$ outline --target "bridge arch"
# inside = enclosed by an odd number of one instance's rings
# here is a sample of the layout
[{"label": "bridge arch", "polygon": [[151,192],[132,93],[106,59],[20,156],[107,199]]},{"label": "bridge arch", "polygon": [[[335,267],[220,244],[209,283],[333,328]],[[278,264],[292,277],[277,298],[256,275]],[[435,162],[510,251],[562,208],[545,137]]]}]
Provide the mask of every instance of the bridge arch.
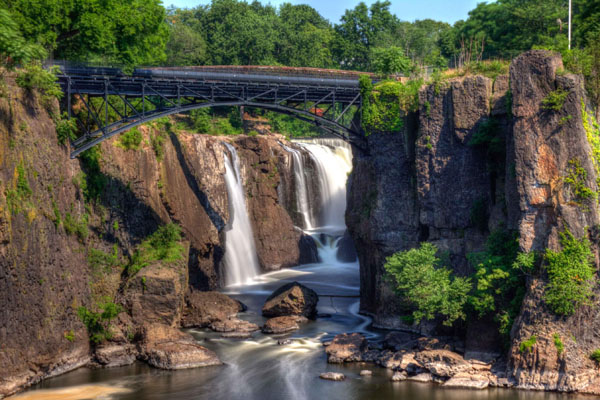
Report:
[{"label": "bridge arch", "polygon": [[[104,69],[100,75],[97,69],[79,68],[75,71],[67,71],[58,77],[62,88],[66,94],[64,104],[71,118],[73,107],[72,99],[77,95],[78,121],[84,134],[72,142],[72,158],[107,139],[134,127],[161,117],[207,107],[242,106],[265,109],[289,115],[314,124],[364,150],[364,138],[358,125],[350,110],[360,113],[361,99],[358,81],[307,77],[269,76],[228,73],[193,73],[168,70],[143,70],[138,74],[127,76],[119,73],[109,74]],[[113,122],[109,121],[108,114],[110,108],[121,118]],[[93,105],[92,98],[101,98],[101,105]],[[121,99],[118,107],[110,100]],[[131,102],[132,98],[139,101],[135,107]],[[152,106],[146,108],[146,102]]]}]

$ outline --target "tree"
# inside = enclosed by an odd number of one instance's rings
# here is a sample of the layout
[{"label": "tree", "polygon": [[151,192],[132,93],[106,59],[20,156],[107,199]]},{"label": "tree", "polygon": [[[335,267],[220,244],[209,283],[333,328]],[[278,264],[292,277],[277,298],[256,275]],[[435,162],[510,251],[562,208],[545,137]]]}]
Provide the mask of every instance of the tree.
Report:
[{"label": "tree", "polygon": [[118,62],[129,66],[141,64],[152,64],[164,61],[165,57],[164,53],[168,32],[165,20],[165,10],[159,0],[68,0],[0,0],[0,7],[8,8],[12,13],[24,36],[28,41],[43,45],[55,58],[80,61]]},{"label": "tree", "polygon": [[405,56],[403,50],[398,47],[393,46],[388,48],[378,47],[371,49],[371,70],[384,75],[401,74],[408,75],[415,68],[409,58]]},{"label": "tree", "polygon": [[195,31],[190,27],[182,23],[174,23],[170,28],[170,35],[166,46],[167,60],[167,65],[176,66],[186,66],[201,65],[205,63],[207,59],[207,47],[203,37],[200,33]]},{"label": "tree", "polygon": [[387,258],[385,266],[386,271],[393,280],[397,291],[414,309],[413,316],[417,323],[423,319],[433,320],[437,315],[445,316],[444,325],[450,325],[458,319],[465,319],[466,315],[464,309],[467,299],[467,295],[471,289],[471,283],[468,278],[454,277],[449,269],[440,266],[440,259],[436,257],[437,249],[432,243],[423,242],[419,249],[412,249],[397,253]]},{"label": "tree", "polygon": [[332,67],[330,44],[333,38],[333,30],[328,21],[321,16],[316,10],[307,5],[293,5],[285,2],[279,9],[279,21],[277,26],[278,36],[275,53],[278,63],[289,66],[308,67]]},{"label": "tree", "polygon": [[0,66],[11,68],[18,64],[28,63],[31,59],[40,59],[44,58],[46,53],[41,46],[27,42],[23,37],[20,32],[17,24],[14,20],[12,15],[6,9],[0,9]]}]

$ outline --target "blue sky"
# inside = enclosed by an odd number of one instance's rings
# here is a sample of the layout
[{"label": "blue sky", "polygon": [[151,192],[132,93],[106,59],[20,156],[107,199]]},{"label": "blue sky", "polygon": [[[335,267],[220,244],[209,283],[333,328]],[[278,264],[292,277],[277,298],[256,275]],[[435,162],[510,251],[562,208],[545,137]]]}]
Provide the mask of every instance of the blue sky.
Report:
[{"label": "blue sky", "polygon": [[[453,23],[458,20],[467,18],[468,12],[475,7],[478,2],[482,2],[484,0],[392,0],[391,11],[404,21],[413,21],[417,19],[422,19],[429,18],[446,22]],[[308,4],[315,8],[319,13],[332,22],[336,23],[347,8],[354,8],[361,0],[260,0],[260,2],[277,6],[285,2],[289,2],[293,4]],[[210,0],[163,0],[165,6],[174,5],[178,7],[194,7],[200,4],[210,4]],[[376,0],[362,0],[369,5]]]}]

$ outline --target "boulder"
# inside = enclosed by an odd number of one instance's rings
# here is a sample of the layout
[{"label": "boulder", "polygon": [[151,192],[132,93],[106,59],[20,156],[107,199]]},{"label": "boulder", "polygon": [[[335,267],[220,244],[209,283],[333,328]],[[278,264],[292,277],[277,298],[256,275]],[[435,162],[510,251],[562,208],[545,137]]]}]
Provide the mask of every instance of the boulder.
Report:
[{"label": "boulder", "polygon": [[455,387],[466,388],[479,389],[483,389],[488,388],[490,381],[487,375],[481,374],[476,374],[466,373],[458,373],[451,378],[443,384],[446,387]]},{"label": "boulder", "polygon": [[244,310],[243,304],[221,293],[214,291],[200,292],[202,291],[193,290],[186,296],[185,307],[182,314],[181,326],[186,327],[206,327],[216,321],[221,321],[233,318],[240,312]]},{"label": "boulder", "polygon": [[185,333],[166,325],[154,323],[143,327],[139,347],[141,358],[150,365],[156,368],[171,370],[183,369],[201,367],[222,364],[214,352],[198,344],[191,335]]},{"label": "boulder", "polygon": [[367,349],[367,342],[364,336],[358,333],[354,333],[350,334],[341,334],[336,336],[330,345],[326,347],[327,361],[330,363],[338,363],[362,361],[362,355]]},{"label": "boulder", "polygon": [[280,334],[290,332],[299,329],[300,327],[299,323],[308,322],[307,318],[302,316],[282,316],[280,317],[275,317],[268,320],[266,322],[262,329],[263,332],[269,334]]},{"label": "boulder", "polygon": [[370,370],[361,370],[360,372],[360,376],[372,376],[373,372]]},{"label": "boulder", "polygon": [[281,287],[272,293],[267,299],[262,309],[262,314],[266,317],[274,317],[290,315],[302,315],[308,318],[314,318],[317,313],[317,308],[318,296],[316,292],[304,286],[297,282],[291,282]]},{"label": "boulder", "polygon": [[384,347],[395,351],[404,350],[410,350],[414,349],[418,347],[418,341],[419,335],[410,332],[398,331],[392,331],[385,336],[384,343]]},{"label": "boulder", "polygon": [[210,324],[210,329],[211,329],[217,332],[229,332],[244,333],[248,333],[256,331],[260,329],[257,325],[248,321],[243,320],[236,318],[233,318],[220,321],[216,321]]},{"label": "boulder", "polygon": [[384,367],[389,369],[406,371],[413,374],[423,369],[423,365],[415,359],[415,353],[411,352],[400,351],[393,353],[388,352],[383,354],[378,360],[379,364]]},{"label": "boulder", "polygon": [[463,372],[470,369],[471,365],[467,362],[464,359],[461,355],[447,350],[426,350],[416,354],[415,360],[425,368],[435,375],[442,377],[451,377],[460,372]]},{"label": "boulder", "polygon": [[298,246],[300,254],[299,259],[299,264],[306,264],[315,263],[319,262],[319,258],[318,251],[316,244],[312,236],[306,234],[302,234],[298,242]]},{"label": "boulder", "polygon": [[407,376],[406,380],[409,380],[417,382],[421,382],[426,383],[434,381],[434,376],[430,373],[422,373],[412,376]]},{"label": "boulder", "polygon": [[138,352],[135,345],[131,344],[117,344],[109,342],[100,346],[96,347],[94,354],[95,354],[95,359],[97,363],[104,367],[115,367],[129,365],[135,362],[137,358]]},{"label": "boulder", "polygon": [[407,379],[408,377],[406,373],[407,372],[400,371],[396,371],[391,378],[391,381],[396,382],[403,381]]},{"label": "boulder", "polygon": [[342,381],[346,378],[344,374],[341,373],[331,372],[320,373],[320,378],[325,380],[338,381]]}]

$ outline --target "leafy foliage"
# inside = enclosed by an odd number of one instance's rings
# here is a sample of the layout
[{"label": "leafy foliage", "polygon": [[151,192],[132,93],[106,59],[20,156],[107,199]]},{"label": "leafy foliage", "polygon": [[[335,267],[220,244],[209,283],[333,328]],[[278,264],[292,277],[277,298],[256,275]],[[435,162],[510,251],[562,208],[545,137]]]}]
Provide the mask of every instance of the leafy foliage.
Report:
[{"label": "leafy foliage", "polygon": [[156,261],[161,261],[167,264],[180,260],[183,256],[183,247],[179,242],[181,239],[181,230],[179,226],[173,223],[169,223],[160,227],[151,235],[139,245],[126,268],[127,274],[132,277],[143,268]]},{"label": "leafy foliage", "polygon": [[566,91],[561,88],[555,90],[550,92],[542,101],[542,107],[544,110],[555,111],[559,111],[563,108],[565,100],[568,95],[568,91]]},{"label": "leafy foliage", "polygon": [[74,119],[68,119],[67,113],[63,113],[61,117],[57,118],[55,121],[56,130],[58,142],[62,145],[69,141],[76,139],[78,130],[76,122]]},{"label": "leafy foliage", "polygon": [[450,325],[458,319],[465,319],[466,315],[464,309],[467,299],[467,295],[471,288],[471,283],[468,278],[454,277],[449,269],[440,266],[440,259],[436,257],[437,249],[432,243],[423,242],[419,249],[412,249],[394,254],[386,259],[385,270],[392,279],[399,294],[414,308],[413,317],[417,323],[424,319],[432,320],[438,315],[444,316],[444,325]]},{"label": "leafy foliage", "polygon": [[110,273],[113,267],[116,267],[120,265],[119,253],[118,252],[118,247],[115,245],[113,248],[112,253],[108,253],[101,250],[100,249],[90,248],[88,252],[87,259],[90,266],[93,274],[97,276],[106,273]]},{"label": "leafy foliage", "polygon": [[377,47],[372,49],[370,57],[371,59],[371,71],[387,76],[394,74],[400,74],[409,75],[414,68],[414,67],[410,59],[404,55],[404,49],[394,46],[389,47]]},{"label": "leafy foliage", "polygon": [[592,289],[596,283],[595,269],[593,265],[593,256],[590,248],[590,244],[587,238],[577,239],[566,229],[560,236],[562,250],[558,252],[547,249],[545,257],[547,263],[546,267],[549,282],[545,289],[545,301],[553,312],[559,315],[572,315],[581,305],[590,305],[593,293]]},{"label": "leafy foliage", "polygon": [[112,334],[110,330],[110,322],[117,317],[123,310],[122,306],[109,301],[97,305],[101,312],[95,312],[83,306],[80,306],[77,311],[78,316],[83,323],[87,328],[90,340],[94,344],[98,344],[105,340],[108,340],[112,338]]},{"label": "leafy foliage", "polygon": [[27,42],[20,32],[19,27],[10,12],[2,7],[2,3],[0,1],[0,65],[12,69],[15,65],[22,64],[27,64],[36,59],[43,59],[46,54],[42,46]]},{"label": "leafy foliage", "polygon": [[576,204],[582,205],[586,200],[597,197],[597,193],[587,186],[587,176],[588,174],[585,168],[583,168],[579,159],[575,158],[568,161],[567,174],[564,178],[564,183],[570,187]]},{"label": "leafy foliage", "polygon": [[135,127],[131,129],[120,135],[118,144],[124,149],[127,150],[139,150],[142,139],[142,133]]},{"label": "leafy foliage", "polygon": [[507,337],[514,321],[519,312],[525,292],[525,276],[533,270],[535,259],[534,253],[519,253],[519,247],[517,234],[503,229],[497,229],[491,233],[486,242],[485,251],[478,253],[469,253],[468,259],[475,269],[473,290],[469,298],[469,303],[477,314],[481,317],[488,314],[492,314],[499,327],[499,331],[503,337]]},{"label": "leafy foliage", "polygon": [[24,69],[20,70],[17,74],[16,81],[19,86],[28,90],[38,90],[41,94],[43,103],[47,106],[53,98],[59,99],[64,95],[57,82],[57,78],[54,73],[57,70],[49,71],[45,70],[39,61],[35,61],[26,65]]},{"label": "leafy foliage", "polygon": [[359,79],[361,93],[363,97],[362,118],[362,125],[367,135],[376,132],[398,132],[404,127],[404,117],[407,113],[418,109],[418,92],[423,81],[419,79],[409,81],[405,84],[397,81],[383,81],[373,85],[368,76],[361,76]]},{"label": "leafy foliage", "polygon": [[519,347],[519,352],[522,353],[530,352],[533,347],[536,344],[537,340],[537,336],[533,334],[530,338],[522,342],[521,343]]},{"label": "leafy foliage", "polygon": [[594,360],[596,363],[600,363],[600,349],[595,349],[590,355],[590,359]]},{"label": "leafy foliage", "polygon": [[560,356],[564,351],[564,345],[561,338],[559,334],[555,333],[553,336],[553,341],[557,351],[558,356]]}]

